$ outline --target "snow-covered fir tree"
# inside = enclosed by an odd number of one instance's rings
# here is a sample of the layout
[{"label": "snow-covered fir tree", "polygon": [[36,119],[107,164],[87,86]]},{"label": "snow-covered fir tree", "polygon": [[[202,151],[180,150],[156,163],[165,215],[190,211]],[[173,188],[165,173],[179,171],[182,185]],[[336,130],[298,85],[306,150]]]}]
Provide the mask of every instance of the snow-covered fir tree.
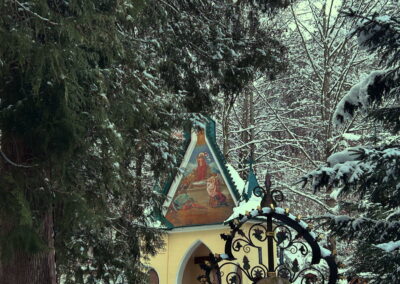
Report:
[{"label": "snow-covered fir tree", "polygon": [[381,61],[381,69],[372,72],[352,87],[348,93],[339,103],[334,116],[334,123],[339,127],[360,112],[367,113],[369,119],[374,121],[377,125],[390,131],[391,135],[379,136],[374,144],[352,147],[331,155],[327,160],[328,164],[313,171],[304,177],[304,182],[310,182],[315,190],[329,189],[333,187],[338,187],[338,196],[342,199],[341,205],[352,209],[351,214],[340,216],[325,216],[332,229],[340,238],[356,241],[356,252],[347,260],[348,266],[347,275],[358,275],[369,279],[370,283],[398,283],[400,279],[400,166],[399,126],[400,72],[400,26],[399,9],[397,1],[388,1],[382,13],[364,14],[357,10],[349,10],[344,13],[348,18],[357,20],[358,24],[351,33],[357,38],[360,46],[370,53],[380,57]]}]

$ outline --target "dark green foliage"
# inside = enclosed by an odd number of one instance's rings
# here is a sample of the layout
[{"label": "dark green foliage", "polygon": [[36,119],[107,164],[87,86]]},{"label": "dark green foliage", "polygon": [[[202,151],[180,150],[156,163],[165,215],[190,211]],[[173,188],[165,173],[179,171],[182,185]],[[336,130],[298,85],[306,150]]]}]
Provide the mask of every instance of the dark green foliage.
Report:
[{"label": "dark green foliage", "polygon": [[[53,212],[56,255],[59,275],[64,274],[68,283],[82,283],[88,276],[93,281],[125,277],[129,283],[138,283],[142,276],[141,257],[154,252],[161,244],[159,231],[149,228],[144,209],[158,205],[159,196],[154,196],[149,174],[151,169],[167,168],[166,163],[172,161],[161,159],[161,150],[173,154],[173,144],[160,150],[155,141],[171,141],[171,129],[179,126],[180,116],[166,118],[160,113],[169,109],[171,113],[180,105],[179,98],[174,102],[160,100],[163,86],[150,88],[151,80],[144,78],[139,82],[133,75],[139,58],[134,54],[137,47],[120,33],[117,27],[128,27],[132,25],[128,18],[135,19],[141,1],[131,2],[133,8],[125,9],[115,1],[0,1],[0,72],[2,79],[0,83],[0,119],[2,155],[1,161],[0,196],[1,252],[4,261],[11,261],[15,250],[33,254],[45,250],[47,243],[42,237],[44,217],[48,212]],[[91,263],[90,271],[80,268]],[[148,167],[148,175],[138,170]],[[128,63],[133,67],[120,67]],[[119,68],[125,69],[122,75]],[[159,169],[157,175],[163,174]]]},{"label": "dark green foliage", "polygon": [[[146,19],[151,19],[151,22],[146,22],[139,28],[139,33],[147,34],[147,46],[156,46],[159,54],[157,71],[164,82],[173,92],[187,95],[185,105],[191,112],[203,112],[209,110],[213,104],[213,98],[218,95],[223,95],[228,98],[238,94],[253,80],[262,76],[273,76],[285,68],[285,47],[275,39],[275,31],[268,30],[261,24],[261,18],[266,17],[259,5],[250,1],[239,1],[233,5],[230,1],[197,1],[190,0],[178,1],[171,0],[164,1],[165,5],[150,1],[148,6],[141,15]],[[272,1],[264,1],[266,5],[270,5]],[[155,30],[149,32],[149,26]]]},{"label": "dark green foliage", "polygon": [[[164,197],[153,189],[154,184],[177,166],[179,159],[177,154],[181,144],[172,134],[195,116],[189,113],[211,111],[216,95],[236,95],[257,76],[274,74],[284,68],[284,47],[268,32],[259,27],[259,12],[249,12],[249,3],[245,1],[239,5],[232,5],[231,1],[186,1],[46,0],[16,1],[0,0],[0,134],[2,155],[0,159],[0,236],[2,257],[12,260],[15,250],[30,254],[46,250],[48,245],[43,235],[44,219],[50,214],[54,223],[54,236],[58,276],[62,275],[67,283],[96,283],[100,281],[119,283],[140,283],[146,280],[142,261],[162,246],[161,232],[151,227],[151,211],[159,211]],[[241,19],[252,15],[253,20]]]},{"label": "dark green foliage", "polygon": [[[400,84],[399,68],[400,56],[400,44],[398,40],[400,37],[400,27],[398,15],[390,15],[381,16],[377,14],[370,16],[360,15],[353,11],[343,13],[346,15],[358,19],[360,23],[352,33],[353,36],[357,36],[360,46],[371,53],[376,53],[380,55],[382,68],[382,72],[375,77],[372,83],[368,84],[366,94],[360,94],[367,97],[368,105],[350,100],[346,100],[343,111],[352,117],[357,109],[368,109],[371,118],[379,122],[384,122],[383,126],[395,133],[400,129],[400,125],[398,119],[394,119],[398,113],[397,107],[400,96],[400,92],[399,88]],[[344,119],[344,113],[338,113],[337,118],[341,123]],[[385,107],[380,109],[383,105],[389,103],[392,107]]]}]

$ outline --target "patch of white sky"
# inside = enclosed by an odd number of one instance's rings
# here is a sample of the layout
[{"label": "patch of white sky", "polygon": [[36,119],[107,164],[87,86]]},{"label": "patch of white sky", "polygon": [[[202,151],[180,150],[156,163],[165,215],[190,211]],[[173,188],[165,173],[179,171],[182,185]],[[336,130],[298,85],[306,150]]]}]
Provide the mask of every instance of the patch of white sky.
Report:
[{"label": "patch of white sky", "polygon": [[[313,17],[311,7],[315,7],[316,10],[321,11],[325,4],[325,15],[331,15],[331,17],[336,17],[339,12],[341,6],[342,0],[300,0],[295,3],[293,7],[294,12],[298,20],[310,31],[314,31],[315,26],[311,24],[313,20]],[[292,31],[296,29],[296,26],[293,20],[291,20],[288,26]]]},{"label": "patch of white sky", "polygon": [[[310,32],[316,32],[316,26],[315,26],[312,12],[311,7],[315,7],[315,10],[320,11],[325,4],[325,14],[331,16],[329,17],[335,18],[338,14],[341,6],[342,0],[298,0],[293,4],[293,10],[297,19],[309,32],[305,32],[302,28],[303,36],[307,39],[311,38]],[[278,15],[279,20],[286,20],[287,27],[290,32],[294,32],[296,29],[296,25],[293,16],[292,16],[290,8],[281,11],[282,15]],[[257,88],[265,82],[261,79],[257,81],[254,84]],[[267,25],[270,19],[267,15],[261,22]],[[332,19],[330,22],[334,22]]]}]

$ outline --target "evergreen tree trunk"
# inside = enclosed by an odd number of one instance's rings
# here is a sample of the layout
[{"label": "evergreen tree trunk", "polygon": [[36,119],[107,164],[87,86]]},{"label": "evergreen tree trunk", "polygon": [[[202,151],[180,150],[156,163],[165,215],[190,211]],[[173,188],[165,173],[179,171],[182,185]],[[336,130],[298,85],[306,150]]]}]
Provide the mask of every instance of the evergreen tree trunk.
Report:
[{"label": "evergreen tree trunk", "polygon": [[11,260],[0,264],[0,284],[56,284],[55,263],[54,243],[53,234],[53,219],[51,210],[49,210],[43,220],[43,238],[47,243],[49,249],[33,255],[22,251],[17,251],[13,256]]},{"label": "evergreen tree trunk", "polygon": [[[0,284],[56,284],[55,257],[53,227],[53,213],[50,207],[44,214],[40,223],[41,225],[38,231],[41,239],[47,248],[37,253],[31,253],[24,251],[21,247],[15,250],[10,259],[4,259],[3,254],[0,263]],[[2,141],[2,154],[10,160],[3,163],[3,169],[13,172],[20,171],[29,172],[27,168],[21,169],[16,165],[21,165],[28,164],[31,157],[29,147],[26,147],[23,142],[3,134]],[[3,217],[0,223],[0,227],[3,232],[11,232],[17,225],[10,220]],[[17,163],[13,166],[9,161]],[[28,188],[23,190],[30,190]],[[29,248],[24,248],[28,250]]]},{"label": "evergreen tree trunk", "polygon": [[[248,132],[249,122],[249,96],[247,88],[243,93],[244,103],[243,101],[242,116],[242,125],[243,131],[240,132],[240,137],[241,143],[246,144],[249,142],[249,136]],[[239,156],[239,166],[238,164],[239,173],[242,179],[246,179],[247,178],[246,173],[247,173],[246,168],[247,167],[246,163],[249,157],[249,153],[248,146],[244,147],[242,147],[239,151],[238,158]]]},{"label": "evergreen tree trunk", "polygon": [[[249,106],[249,126],[251,127],[249,131],[249,141],[254,141],[255,137],[255,133],[254,130],[255,126],[254,111],[254,95],[252,89],[250,89],[249,98],[249,103],[250,101],[248,108]],[[250,146],[250,152],[249,157],[252,162],[255,162],[255,143],[251,143]]]}]

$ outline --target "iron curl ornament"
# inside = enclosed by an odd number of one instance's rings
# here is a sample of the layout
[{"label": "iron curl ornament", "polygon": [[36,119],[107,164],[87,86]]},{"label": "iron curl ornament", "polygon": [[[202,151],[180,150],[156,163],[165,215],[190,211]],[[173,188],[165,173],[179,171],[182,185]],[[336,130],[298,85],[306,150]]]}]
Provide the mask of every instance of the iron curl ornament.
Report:
[{"label": "iron curl ornament", "polygon": [[[338,270],[334,255],[329,250],[318,245],[321,238],[312,231],[312,226],[301,220],[301,216],[293,216],[288,208],[277,207],[277,203],[284,201],[284,194],[279,190],[271,190],[271,175],[266,175],[265,188],[258,186],[253,189],[253,194],[258,197],[262,197],[261,204],[257,208],[242,214],[228,222],[231,230],[229,234],[221,234],[221,238],[225,241],[225,252],[221,254],[210,255],[210,261],[200,267],[206,272],[199,281],[205,284],[214,284],[209,277],[213,270],[219,284],[243,284],[245,279],[251,283],[256,284],[274,277],[282,279],[290,283],[311,284],[332,284],[337,283],[338,275]],[[234,256],[239,254],[243,255],[242,260]],[[252,253],[253,258],[247,257]]]}]

